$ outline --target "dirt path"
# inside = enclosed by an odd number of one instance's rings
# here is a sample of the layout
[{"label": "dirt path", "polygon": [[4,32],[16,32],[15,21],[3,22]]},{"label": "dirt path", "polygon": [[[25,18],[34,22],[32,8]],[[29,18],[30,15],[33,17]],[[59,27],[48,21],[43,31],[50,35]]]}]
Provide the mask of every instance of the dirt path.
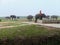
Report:
[{"label": "dirt path", "polygon": [[[17,26],[0,26],[0,29],[4,28],[8,28],[17,27]],[[29,25],[31,24],[20,24],[22,25],[17,25],[20,26],[24,26]]]},{"label": "dirt path", "polygon": [[1,27],[0,28],[0,29],[5,28],[11,28],[16,26],[3,26]]},{"label": "dirt path", "polygon": [[22,23],[33,24],[37,25],[48,26],[49,27],[60,28],[60,24],[44,24],[40,23],[28,22],[24,22]]},{"label": "dirt path", "polygon": [[[60,24],[44,24],[40,23],[28,22],[21,22],[24,24],[18,25],[21,26],[32,25],[32,24],[37,25],[39,25],[51,27],[60,28]],[[17,27],[17,26],[0,26],[0,29],[4,28],[8,28]]]}]

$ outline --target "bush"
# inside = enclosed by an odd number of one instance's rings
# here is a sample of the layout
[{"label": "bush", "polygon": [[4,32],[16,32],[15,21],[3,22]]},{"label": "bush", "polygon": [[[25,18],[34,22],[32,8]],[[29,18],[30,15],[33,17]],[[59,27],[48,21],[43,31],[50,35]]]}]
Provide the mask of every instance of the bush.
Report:
[{"label": "bush", "polygon": [[2,21],[0,18],[0,23]]}]

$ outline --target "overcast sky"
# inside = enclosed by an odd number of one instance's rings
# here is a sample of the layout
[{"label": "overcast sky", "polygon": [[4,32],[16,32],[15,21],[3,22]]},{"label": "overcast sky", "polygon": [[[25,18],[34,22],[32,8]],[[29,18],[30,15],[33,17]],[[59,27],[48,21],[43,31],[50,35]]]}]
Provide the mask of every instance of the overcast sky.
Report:
[{"label": "overcast sky", "polygon": [[21,16],[25,16],[30,15],[28,14],[34,15],[38,13],[40,12],[38,11],[42,10],[42,13],[45,13],[47,15],[60,15],[60,0],[0,0],[0,16],[4,17],[2,16],[8,16],[12,14],[13,15]]}]

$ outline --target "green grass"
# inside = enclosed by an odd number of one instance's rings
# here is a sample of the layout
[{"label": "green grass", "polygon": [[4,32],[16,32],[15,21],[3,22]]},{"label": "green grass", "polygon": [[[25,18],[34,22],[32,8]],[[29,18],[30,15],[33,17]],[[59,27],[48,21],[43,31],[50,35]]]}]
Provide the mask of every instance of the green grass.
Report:
[{"label": "green grass", "polygon": [[21,19],[15,21],[3,19],[2,22],[10,22],[6,24],[4,24],[2,23],[3,26],[17,26],[17,27],[12,28],[8,28],[0,29],[0,39],[6,37],[10,38],[19,37],[25,37],[38,36],[49,36],[56,35],[60,35],[60,29],[48,29],[44,27],[35,25],[32,25],[28,26],[30,25],[24,26],[18,26],[20,25],[23,23],[20,23],[26,21],[26,18],[25,20],[23,19],[19,20]]},{"label": "green grass", "polygon": [[11,28],[0,29],[0,39],[4,38],[5,37],[11,38],[18,37],[22,37],[20,38],[25,37],[38,36],[46,36],[59,35],[60,33],[60,29],[55,29],[49,30],[46,28],[40,26],[34,25],[29,25],[31,26],[27,25],[29,26],[22,26]]},{"label": "green grass", "polygon": [[2,20],[0,23],[0,25],[5,26],[18,26],[22,23],[20,22],[26,22],[28,20],[25,18],[13,20],[9,19],[1,18]]}]

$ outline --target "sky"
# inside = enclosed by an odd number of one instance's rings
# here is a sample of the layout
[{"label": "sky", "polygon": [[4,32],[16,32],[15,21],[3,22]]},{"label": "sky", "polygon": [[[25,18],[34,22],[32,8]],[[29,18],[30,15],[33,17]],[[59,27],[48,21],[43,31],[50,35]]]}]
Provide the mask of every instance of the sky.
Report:
[{"label": "sky", "polygon": [[0,0],[0,17],[13,15],[20,16],[25,16],[32,15],[35,16],[38,12],[39,14],[40,9],[41,10],[43,14],[44,13],[47,15],[59,15],[60,17],[60,0]]}]

